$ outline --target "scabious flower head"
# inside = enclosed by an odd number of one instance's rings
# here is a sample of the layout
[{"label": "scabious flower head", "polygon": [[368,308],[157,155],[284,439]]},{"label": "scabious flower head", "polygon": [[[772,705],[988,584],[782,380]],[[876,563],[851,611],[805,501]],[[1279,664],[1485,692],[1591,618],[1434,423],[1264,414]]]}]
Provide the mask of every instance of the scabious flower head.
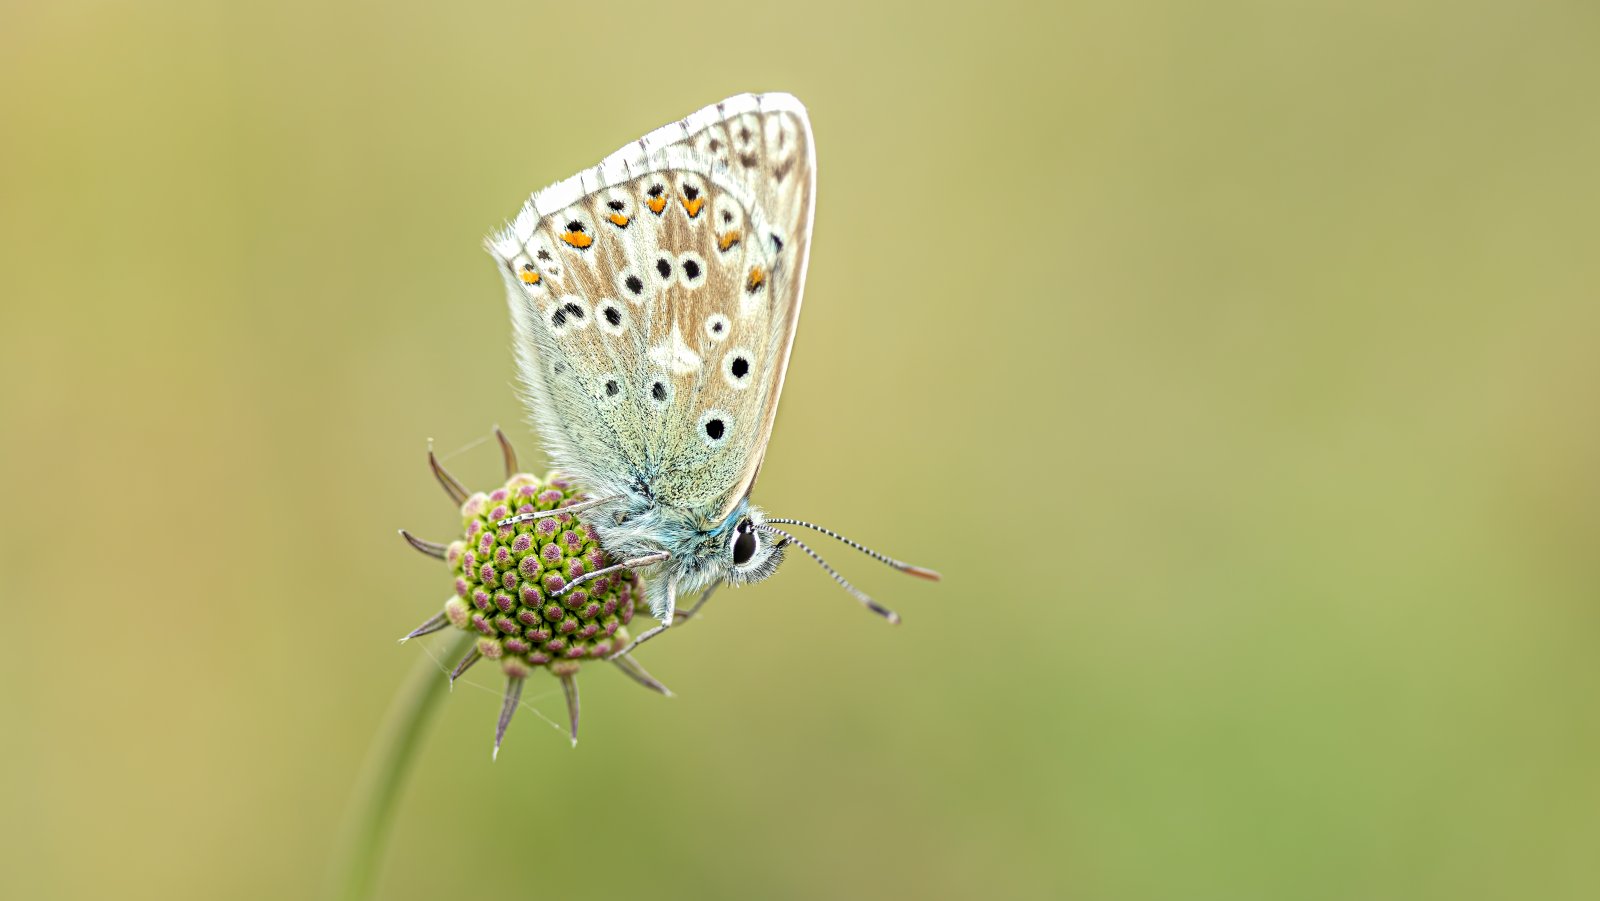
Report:
[{"label": "scabious flower head", "polygon": [[449,674],[452,681],[481,659],[495,660],[507,678],[507,690],[495,742],[496,753],[520,698],[523,680],[543,668],[561,681],[568,704],[572,738],[576,742],[578,715],[576,676],[584,660],[610,660],[636,681],[664,694],[671,694],[626,654],[632,638],[627,628],[644,604],[644,586],[639,573],[618,566],[599,544],[597,532],[583,518],[586,495],[576,484],[554,472],[543,478],[517,471],[515,452],[503,434],[496,428],[509,475],[505,484],[491,491],[470,493],[429,454],[430,467],[448,494],[460,505],[461,536],[447,545],[424,541],[402,530],[401,535],[417,549],[445,563],[452,592],[440,611],[400,641],[453,627],[476,635],[476,642]]},{"label": "scabious flower head", "polygon": [[477,652],[483,657],[499,661],[508,674],[567,660],[600,659],[625,646],[629,638],[627,628],[644,596],[640,575],[624,569],[577,582],[616,563],[600,547],[595,530],[577,515],[569,513],[507,525],[498,523],[517,515],[558,510],[587,499],[575,486],[554,473],[544,479],[518,472],[499,488],[470,495],[461,505],[463,537],[447,547],[445,558],[455,595],[446,602],[445,615],[453,626],[478,633]]}]

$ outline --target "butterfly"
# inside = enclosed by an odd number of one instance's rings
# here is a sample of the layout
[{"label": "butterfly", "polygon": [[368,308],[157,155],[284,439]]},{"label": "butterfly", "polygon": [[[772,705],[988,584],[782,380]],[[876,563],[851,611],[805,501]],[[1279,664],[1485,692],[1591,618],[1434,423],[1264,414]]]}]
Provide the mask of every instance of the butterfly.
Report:
[{"label": "butterfly", "polygon": [[[585,488],[590,499],[559,511],[599,508],[586,518],[618,564],[574,579],[563,590],[621,568],[641,571],[651,612],[662,624],[634,641],[634,645],[671,624],[679,595],[760,581],[775,572],[790,544],[803,550],[864,605],[894,622],[898,617],[845,580],[821,556],[779,525],[812,527],[904,572],[937,581],[937,573],[888,557],[812,523],[769,517],[749,500],[771,435],[797,327],[811,242],[816,190],[815,148],[806,109],[789,93],[733,96],[631,142],[593,167],[533,194],[512,222],[486,242],[506,283],[522,393],[554,467]],[[502,524],[556,514],[547,511],[508,518]]]}]

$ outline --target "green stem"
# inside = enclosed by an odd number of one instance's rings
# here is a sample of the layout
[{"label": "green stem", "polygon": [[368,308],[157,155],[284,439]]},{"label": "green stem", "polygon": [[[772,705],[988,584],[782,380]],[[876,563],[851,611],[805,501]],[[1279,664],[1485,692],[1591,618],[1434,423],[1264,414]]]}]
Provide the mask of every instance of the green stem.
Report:
[{"label": "green stem", "polygon": [[[364,901],[372,896],[396,806],[408,772],[418,752],[429,722],[449,684],[428,654],[420,653],[388,712],[379,738],[364,761],[360,784],[349,808],[340,851],[335,860],[333,897],[345,901]],[[473,641],[472,634],[450,630],[455,639],[444,652],[446,660],[455,657]]]}]

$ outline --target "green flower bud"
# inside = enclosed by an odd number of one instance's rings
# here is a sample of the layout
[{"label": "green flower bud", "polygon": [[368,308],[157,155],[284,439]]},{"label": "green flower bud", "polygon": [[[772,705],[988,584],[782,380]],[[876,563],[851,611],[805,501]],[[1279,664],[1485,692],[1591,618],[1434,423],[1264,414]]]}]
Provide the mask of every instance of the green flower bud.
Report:
[{"label": "green flower bud", "polygon": [[445,605],[445,616],[454,627],[479,632],[478,651],[484,658],[520,661],[516,666],[537,667],[570,666],[572,660],[601,658],[623,646],[614,639],[620,625],[631,619],[634,598],[643,596],[640,576],[626,572],[592,579],[558,595],[572,581],[617,562],[600,549],[595,530],[577,515],[560,515],[501,527],[498,521],[522,513],[554,510],[586,499],[575,485],[557,475],[544,479],[518,472],[493,491],[470,494],[462,505],[463,536],[446,547],[444,561],[450,571],[455,595]]},{"label": "green flower bud", "polygon": [[[497,660],[508,681],[495,741],[496,750],[519,703],[524,680],[542,667],[559,680],[566,698],[574,743],[578,724],[577,673],[583,660],[612,660],[627,676],[660,693],[671,694],[628,655],[617,656],[632,640],[627,627],[644,596],[642,579],[636,572],[622,571],[595,577],[590,575],[620,562],[603,551],[593,525],[582,520],[586,512],[566,512],[500,525],[504,519],[554,511],[588,500],[571,481],[553,473],[545,479],[516,471],[495,491],[470,493],[429,454],[430,467],[452,501],[460,501],[461,537],[442,545],[401,532],[415,549],[446,564],[453,589],[439,612],[401,640],[405,640],[452,627],[477,635],[470,651],[449,671],[452,682],[480,659]],[[509,473],[515,469],[515,452],[497,429]]]}]

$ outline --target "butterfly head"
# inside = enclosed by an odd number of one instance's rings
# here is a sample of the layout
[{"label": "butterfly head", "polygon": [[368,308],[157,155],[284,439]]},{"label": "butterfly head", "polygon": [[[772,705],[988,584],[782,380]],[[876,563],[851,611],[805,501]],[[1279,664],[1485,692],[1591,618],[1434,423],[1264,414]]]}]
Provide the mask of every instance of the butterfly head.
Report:
[{"label": "butterfly head", "polygon": [[781,525],[801,526],[818,531],[902,572],[933,581],[939,581],[939,573],[883,555],[828,529],[802,520],[770,518],[761,510],[742,502],[719,527],[703,535],[698,559],[692,561],[681,574],[686,588],[692,591],[721,580],[737,585],[758,582],[770,576],[782,563],[786,548],[792,545],[813,559],[842,587],[869,609],[892,622],[899,622],[899,616],[866,595],[846,580],[813,549],[793,534],[780,528]]},{"label": "butterfly head", "polygon": [[732,526],[726,531],[723,556],[727,570],[726,580],[735,584],[747,584],[762,581],[776,571],[783,559],[784,541],[763,530],[765,517],[759,509],[751,507],[736,513]]}]

